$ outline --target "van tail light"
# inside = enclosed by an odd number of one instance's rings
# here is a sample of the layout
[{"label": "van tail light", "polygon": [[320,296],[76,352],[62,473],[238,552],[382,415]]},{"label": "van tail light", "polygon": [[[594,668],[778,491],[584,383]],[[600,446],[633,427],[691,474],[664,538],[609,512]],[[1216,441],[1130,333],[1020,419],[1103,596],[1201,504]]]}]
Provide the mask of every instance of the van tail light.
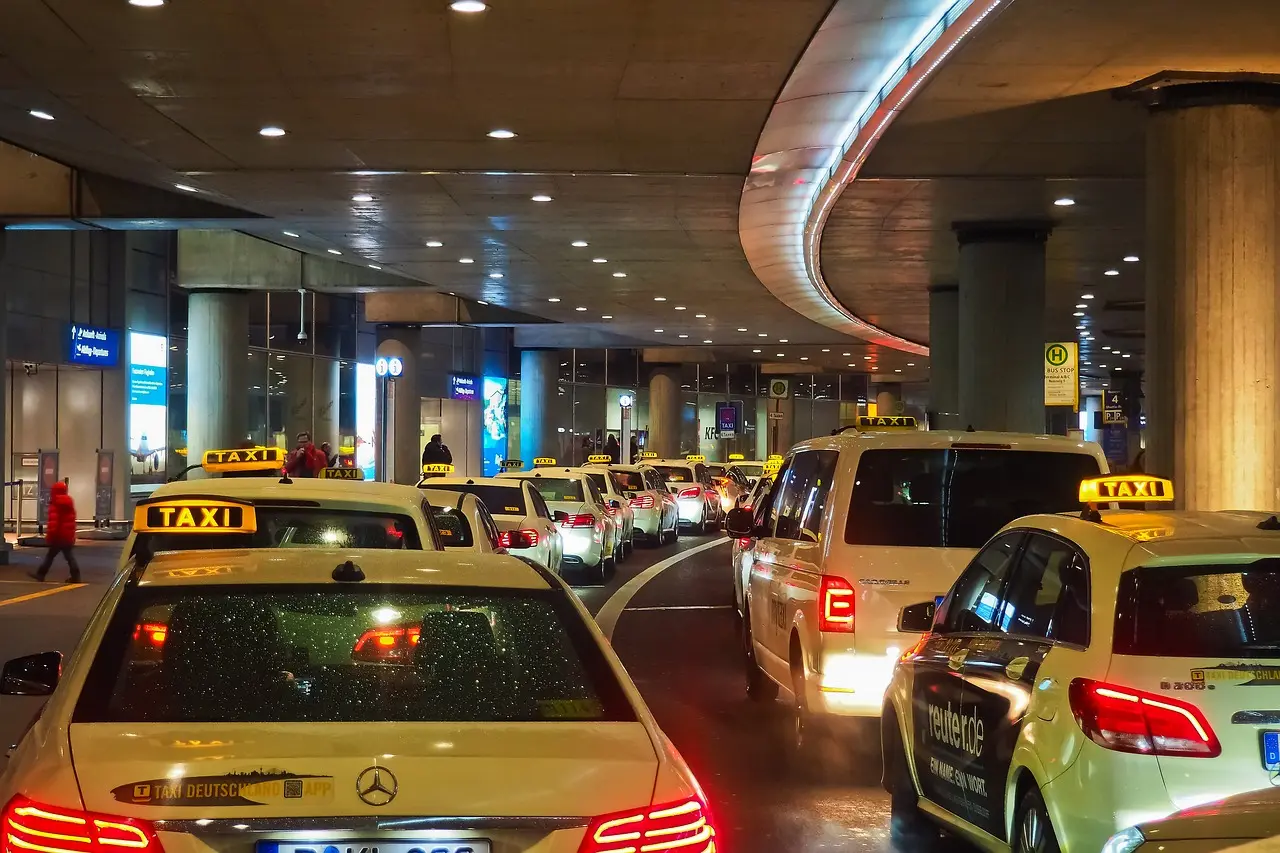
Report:
[{"label": "van tail light", "polygon": [[566,517],[561,523],[561,527],[574,528],[591,528],[595,526],[596,521],[594,516],[590,514],[577,514]]},{"label": "van tail light", "polygon": [[855,625],[855,592],[851,584],[842,577],[823,575],[820,580],[819,595],[819,631],[830,633],[854,633]]},{"label": "van tail light", "polygon": [[132,818],[100,814],[41,804],[17,794],[5,807],[3,814],[3,843],[0,847],[7,853],[119,853],[123,851],[136,851],[140,853],[164,853],[151,822]]},{"label": "van tail light", "polygon": [[697,487],[681,489],[676,496],[680,499],[697,499],[701,494],[701,489]]},{"label": "van tail light", "polygon": [[706,804],[697,796],[685,800],[628,811],[613,813],[593,818],[579,848],[579,853],[636,853],[640,851],[678,851],[690,853],[715,853],[717,832]]},{"label": "van tail light", "polygon": [[1185,757],[1216,757],[1221,754],[1221,745],[1203,713],[1192,704],[1160,695],[1087,679],[1074,679],[1069,686],[1069,702],[1076,721],[1085,734],[1102,747],[1120,752]]},{"label": "van tail light", "polygon": [[[518,546],[521,548],[529,548],[536,547],[539,543],[540,539],[538,530],[533,529],[524,529],[517,532],[524,534],[527,544],[522,543]],[[503,548],[511,548],[512,531],[501,531],[499,534],[499,545]]]},{"label": "van tail light", "polygon": [[645,494],[632,497],[629,501],[630,507],[634,509],[652,509],[655,505],[654,497],[650,494]]}]

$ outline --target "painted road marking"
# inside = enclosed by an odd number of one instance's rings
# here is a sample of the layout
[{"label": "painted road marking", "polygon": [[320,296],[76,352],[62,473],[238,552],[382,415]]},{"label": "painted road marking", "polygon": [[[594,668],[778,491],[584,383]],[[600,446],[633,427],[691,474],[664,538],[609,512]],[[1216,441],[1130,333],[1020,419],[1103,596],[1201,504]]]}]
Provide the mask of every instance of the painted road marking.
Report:
[{"label": "painted road marking", "polygon": [[714,547],[727,544],[732,540],[728,538],[720,538],[672,556],[653,565],[630,580],[615,592],[598,612],[596,620],[601,630],[607,638],[611,639],[618,620],[627,605],[643,586],[667,569],[692,556]]},{"label": "painted road marking", "polygon": [[647,606],[627,608],[627,612],[671,611],[723,610],[736,609],[733,605],[675,605],[671,606]]},{"label": "painted road marking", "polygon": [[0,600],[0,607],[16,604],[52,595],[63,592],[85,587],[88,584],[80,583],[78,584],[64,584],[40,591],[13,598]]}]

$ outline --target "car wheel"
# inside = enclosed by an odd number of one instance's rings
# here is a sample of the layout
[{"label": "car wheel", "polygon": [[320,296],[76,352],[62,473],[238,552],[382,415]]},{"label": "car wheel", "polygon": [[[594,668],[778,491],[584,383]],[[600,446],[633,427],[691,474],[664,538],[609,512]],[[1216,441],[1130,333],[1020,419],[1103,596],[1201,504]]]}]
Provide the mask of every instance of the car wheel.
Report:
[{"label": "car wheel", "polygon": [[819,751],[818,742],[820,738],[820,721],[808,710],[805,688],[803,663],[793,660],[791,674],[793,701],[790,731],[790,751],[793,758],[802,767],[807,768],[811,766],[809,759],[815,757]]},{"label": "car wheel", "polygon": [[706,534],[707,530],[707,523],[704,515],[703,519],[696,524],[691,526],[691,531],[693,535],[701,536]]},{"label": "car wheel", "polygon": [[886,712],[882,717],[881,731],[884,768],[884,786],[890,795],[890,824],[891,838],[897,840],[915,840],[936,834],[919,808],[919,799],[910,771],[906,749],[903,743],[896,715],[886,706]]},{"label": "car wheel", "polygon": [[584,569],[585,581],[588,585],[604,585],[607,580],[611,559],[602,555],[600,559],[595,565],[588,566]]},{"label": "car wheel", "polygon": [[1022,797],[1017,813],[1014,842],[1012,846],[1013,853],[1060,853],[1060,848],[1045,804],[1042,796],[1037,788],[1033,787]]},{"label": "car wheel", "polygon": [[760,668],[756,659],[751,636],[749,612],[744,614],[740,630],[740,634],[746,680],[746,689],[747,695],[752,701],[767,702],[777,698],[779,687]]},{"label": "car wheel", "polygon": [[616,574],[618,562],[616,558],[612,556],[604,559],[601,572],[601,583],[605,582]]}]

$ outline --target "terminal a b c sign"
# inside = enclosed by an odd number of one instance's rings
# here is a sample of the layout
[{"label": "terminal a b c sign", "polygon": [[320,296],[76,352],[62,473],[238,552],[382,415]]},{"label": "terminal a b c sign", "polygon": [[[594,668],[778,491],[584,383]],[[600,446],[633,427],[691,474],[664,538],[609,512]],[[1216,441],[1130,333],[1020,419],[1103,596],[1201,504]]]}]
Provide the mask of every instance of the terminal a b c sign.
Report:
[{"label": "terminal a b c sign", "polygon": [[1073,410],[1078,410],[1079,398],[1079,371],[1078,344],[1074,342],[1050,342],[1045,345],[1044,356],[1044,405],[1049,406],[1071,406]]}]

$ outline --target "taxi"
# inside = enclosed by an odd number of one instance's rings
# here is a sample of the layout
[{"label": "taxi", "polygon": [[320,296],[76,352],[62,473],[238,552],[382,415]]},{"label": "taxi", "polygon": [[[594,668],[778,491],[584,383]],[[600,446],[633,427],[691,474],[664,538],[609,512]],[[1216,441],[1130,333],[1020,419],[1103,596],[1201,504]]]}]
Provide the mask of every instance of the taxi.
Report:
[{"label": "taxi", "polygon": [[506,534],[505,541],[494,519],[482,501],[472,494],[436,489],[423,489],[422,493],[430,503],[434,521],[445,548],[478,553],[508,553],[508,545],[524,549],[532,548],[531,541],[520,531]]},{"label": "taxi", "polygon": [[744,474],[739,469],[726,464],[708,463],[707,470],[719,498],[722,512],[727,514],[730,510],[740,505],[744,501],[752,486]]},{"label": "taxi", "polygon": [[[763,476],[767,460],[747,460],[745,454],[731,453],[727,458],[726,470],[736,472],[746,479],[749,486],[754,487],[759,479]],[[781,461],[780,455],[777,460]]]},{"label": "taxi", "polygon": [[[351,482],[362,477],[361,469],[343,468],[326,469],[319,478],[291,478],[280,473],[285,453],[279,448],[208,450],[196,467],[213,476],[199,480],[178,480],[162,485],[136,505],[134,526],[126,540],[117,569],[122,569],[139,554],[171,550],[234,547],[269,547],[282,548],[351,546],[419,550],[439,550],[444,547],[435,527],[430,506],[420,492],[411,486],[371,482]],[[256,508],[257,527],[254,531],[239,530],[234,522],[243,515],[244,507]]]},{"label": "taxi", "polygon": [[634,551],[635,525],[635,512],[622,484],[612,470],[612,457],[605,454],[588,456],[588,465],[576,470],[583,470],[590,476],[606,502],[606,508],[613,517],[618,529],[618,557],[620,561],[630,556]]},{"label": "taxi", "polygon": [[[499,530],[499,542],[509,553],[532,559],[558,573],[561,567],[562,541],[559,526],[552,518],[552,512],[531,481],[478,477],[458,478],[434,477],[419,486],[433,490],[475,495],[487,508]],[[517,460],[505,460],[503,470],[520,470],[524,465]]]},{"label": "taxi", "polygon": [[679,524],[690,527],[694,535],[701,535],[719,526],[722,522],[725,514],[719,494],[713,485],[704,455],[692,454],[682,459],[653,459],[648,462],[664,477],[669,492],[675,496],[679,515]]},{"label": "taxi", "polygon": [[[735,616],[740,620],[744,614],[745,598],[745,589],[753,562],[752,551],[753,540],[749,537],[733,537],[731,547],[731,559],[735,609]],[[742,501],[739,508],[753,515],[755,527],[762,528],[765,520],[762,514],[757,517],[756,508],[761,506],[772,489],[775,476],[782,465],[782,458],[764,462],[761,475],[746,498]]]},{"label": "taxi", "polygon": [[513,556],[340,549],[299,552],[245,549],[170,552],[139,564],[112,583],[70,659],[53,650],[4,663],[0,694],[48,697],[41,714],[16,746],[0,780],[0,836],[11,853],[195,853],[212,850],[282,853],[346,849],[399,853],[494,853],[531,850],[603,853],[628,847],[692,853],[714,852],[717,833],[706,799],[694,776],[654,720],[615,654],[575,595],[549,571]]},{"label": "taxi", "polygon": [[[678,511],[675,498],[667,489],[663,478],[656,469],[644,462],[633,464],[614,464],[610,462],[607,466],[622,490],[622,495],[632,513],[633,536],[642,538],[653,545],[663,545],[677,540],[679,533]],[[604,466],[603,462],[589,463],[589,468]]]},{"label": "taxi", "polygon": [[505,470],[498,475],[499,479],[529,479],[552,511],[553,520],[560,526],[562,545],[562,567],[583,569],[591,583],[604,584],[615,569],[618,554],[619,526],[594,481],[584,469],[557,466],[556,459],[549,457],[539,457],[534,459],[534,469],[530,471]]},{"label": "taxi", "polygon": [[907,828],[926,816],[989,850],[1127,853],[1141,843],[1141,832],[1128,829],[1184,809],[1244,792],[1271,788],[1280,764],[1280,653],[1280,520],[1270,513],[1165,511],[1100,507],[1170,503],[1174,484],[1141,474],[1087,479],[1079,487],[1083,512],[1027,516],[1009,523],[979,551],[940,604],[926,600],[901,611],[900,631],[928,631],[901,657],[886,695],[882,721],[885,787],[890,791],[895,824]]}]

